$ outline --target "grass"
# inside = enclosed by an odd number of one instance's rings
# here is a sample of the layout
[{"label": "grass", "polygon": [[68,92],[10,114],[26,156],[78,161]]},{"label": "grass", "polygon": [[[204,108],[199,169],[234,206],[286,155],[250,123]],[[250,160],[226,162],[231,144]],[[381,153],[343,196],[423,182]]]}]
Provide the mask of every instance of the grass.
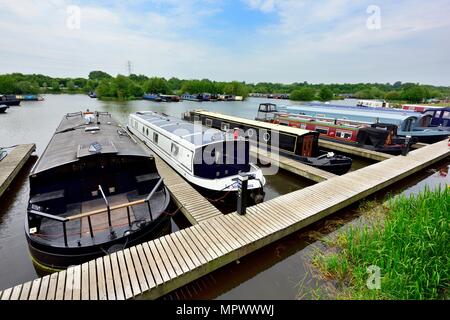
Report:
[{"label": "grass", "polygon": [[[370,209],[368,222],[363,226],[353,226],[338,235],[333,244],[326,252],[320,252],[315,254],[312,260],[314,266],[318,267],[320,273],[323,277],[337,282],[339,288],[333,292],[333,298],[346,299],[448,299],[450,284],[450,188],[443,188],[432,191],[427,189],[417,195],[408,197],[400,196],[390,199],[383,205]],[[381,275],[380,289],[369,289],[367,285],[369,265],[380,267]]]}]

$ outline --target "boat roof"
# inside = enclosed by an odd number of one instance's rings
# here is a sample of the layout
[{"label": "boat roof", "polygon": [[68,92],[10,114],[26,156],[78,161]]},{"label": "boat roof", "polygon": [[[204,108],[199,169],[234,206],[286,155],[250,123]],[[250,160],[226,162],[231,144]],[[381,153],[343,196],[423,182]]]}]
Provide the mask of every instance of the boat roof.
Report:
[{"label": "boat roof", "polygon": [[85,119],[82,112],[67,115],[62,120],[42,155],[32,170],[32,174],[36,174],[68,163],[75,162],[84,157],[96,154],[115,154],[121,156],[138,156],[147,157],[150,155],[131,139],[126,132],[108,113],[100,113],[98,116],[99,123],[94,122],[89,124],[85,124]]},{"label": "boat roof", "polygon": [[[228,135],[224,132],[220,130],[211,128],[197,123],[194,123],[171,116],[151,111],[142,111],[131,114],[141,119],[142,119],[152,125],[160,128],[160,131],[165,131],[196,147],[218,142],[228,140]],[[242,138],[239,138],[239,140],[246,141]]]},{"label": "boat roof", "polygon": [[271,130],[275,130],[280,132],[293,134],[298,136],[302,136],[311,133],[312,131],[293,127],[275,124],[256,120],[252,120],[244,118],[236,117],[219,113],[202,110],[193,110],[192,112],[200,114],[207,116],[218,118],[229,121],[240,123],[254,127],[258,127],[267,129]]},{"label": "boat roof", "polygon": [[403,110],[405,112],[387,112],[382,109],[378,108],[374,109],[369,109],[366,107],[356,108],[358,107],[337,106],[329,105],[318,105],[314,106],[306,105],[297,105],[293,106],[288,106],[287,109],[299,111],[313,112],[314,113],[322,114],[326,113],[331,114],[346,116],[363,117],[367,117],[375,119],[384,119],[395,120],[401,122],[408,118],[413,117],[419,118],[423,115],[420,113]]}]

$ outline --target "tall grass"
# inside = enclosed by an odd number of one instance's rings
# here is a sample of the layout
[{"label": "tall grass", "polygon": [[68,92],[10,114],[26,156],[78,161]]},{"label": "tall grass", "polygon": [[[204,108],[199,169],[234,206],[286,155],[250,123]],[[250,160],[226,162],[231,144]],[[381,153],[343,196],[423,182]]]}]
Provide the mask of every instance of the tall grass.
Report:
[{"label": "tall grass", "polygon": [[[339,281],[342,286],[334,298],[355,299],[449,299],[450,279],[450,188],[431,190],[427,189],[417,195],[408,197],[400,196],[389,200],[385,209],[384,217],[364,227],[352,227],[338,236],[333,254],[320,253],[313,258],[313,262],[322,272],[324,276]],[[369,276],[367,269],[371,265],[378,266],[381,270],[381,289],[369,289],[366,284]]]}]

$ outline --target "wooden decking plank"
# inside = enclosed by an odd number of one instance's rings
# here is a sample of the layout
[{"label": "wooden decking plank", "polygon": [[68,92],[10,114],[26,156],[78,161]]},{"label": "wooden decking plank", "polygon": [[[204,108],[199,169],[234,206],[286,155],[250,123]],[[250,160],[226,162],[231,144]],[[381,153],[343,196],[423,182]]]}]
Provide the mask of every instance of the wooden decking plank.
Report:
[{"label": "wooden decking plank", "polygon": [[159,244],[161,246],[157,249],[161,249],[162,254],[166,259],[163,261],[166,263],[170,263],[172,266],[177,276],[179,276],[183,274],[183,270],[180,264],[177,260],[170,247],[167,243],[164,237],[155,240],[155,243]]},{"label": "wooden decking plank", "polygon": [[143,270],[143,272],[147,281],[149,288],[150,289],[157,286],[154,278],[152,272],[142,245],[138,244],[136,247],[137,254],[139,259],[140,259]]},{"label": "wooden decking plank", "polygon": [[62,300],[64,299],[65,291],[66,270],[65,270],[58,272],[58,277],[56,289],[56,293],[55,300]]},{"label": "wooden decking plank", "polygon": [[[161,285],[165,281],[169,279],[168,275],[166,274],[166,278],[163,278],[162,273],[159,269],[159,268],[156,262],[156,258],[154,257],[153,256],[151,251],[150,250],[148,243],[143,243],[142,246],[143,249],[154,279],[157,286]],[[165,269],[164,268],[164,272],[166,272]],[[160,259],[160,257],[157,258]]]},{"label": "wooden decking plank", "polygon": [[47,296],[47,293],[50,279],[50,275],[47,275],[42,278],[41,279],[40,277],[41,281],[37,298],[37,300],[45,300]]},{"label": "wooden decking plank", "polygon": [[89,264],[89,289],[90,287],[89,294],[89,299],[92,300],[97,300],[98,298],[98,294],[97,277],[96,262],[95,260],[91,260],[88,264]]},{"label": "wooden decking plank", "polygon": [[136,296],[141,293],[139,282],[137,276],[135,267],[128,248],[120,251],[121,253],[122,251],[125,260],[127,271],[128,276],[129,276],[131,287],[133,294],[133,296]]},{"label": "wooden decking plank", "polygon": [[203,225],[196,225],[196,227],[195,234],[199,236],[199,237],[203,237],[204,241],[205,241],[205,245],[210,245],[216,253],[218,257],[219,257],[228,253],[228,250],[223,247],[219,242],[220,242],[215,236],[211,234],[207,228],[202,226]]},{"label": "wooden decking plank", "polygon": [[230,234],[228,230],[219,223],[217,223],[217,222],[213,224],[212,222],[207,221],[202,225],[208,228],[213,233],[214,233],[219,240],[222,240],[222,245],[224,245],[228,251],[233,251],[237,249],[241,246],[237,240]]},{"label": "wooden decking plank", "polygon": [[197,246],[195,242],[191,239],[184,229],[178,232],[174,233],[180,240],[181,243],[186,247],[186,246],[190,248],[199,262],[199,266],[200,265],[206,264],[208,260],[207,256],[207,252],[205,252],[203,248]]},{"label": "wooden decking plank", "polygon": [[[151,241],[147,243],[150,251],[159,270],[162,278],[164,282],[168,281],[172,278],[176,276],[173,270],[171,265],[167,266],[171,269],[170,275],[163,261],[163,257],[160,254],[153,241]],[[147,254],[148,260],[150,264],[150,259]]]},{"label": "wooden decking plank", "polygon": [[23,285],[21,284],[19,284],[14,287],[10,297],[10,300],[18,300],[20,296],[21,290]]},{"label": "wooden decking plank", "polygon": [[[196,254],[189,245],[179,232],[176,232],[171,234],[171,236],[176,237],[178,241],[173,243],[177,243],[180,246],[182,246],[183,249],[189,257],[191,262],[190,268],[192,270],[198,267],[202,264]],[[179,249],[181,251],[180,247]]]},{"label": "wooden decking plank", "polygon": [[4,290],[1,297],[1,300],[9,300],[13,290],[13,288],[8,288]]},{"label": "wooden decking plank", "polygon": [[[221,223],[224,227],[228,229],[231,234],[233,234],[234,238],[242,245],[240,246],[244,246],[253,242],[252,238],[245,232],[235,225],[231,219],[221,219]],[[215,223],[215,219],[211,219],[212,222]]]},{"label": "wooden decking plank", "polygon": [[19,295],[19,300],[28,300],[29,294],[31,289],[32,283],[33,282],[29,281],[24,284],[23,284],[20,296]]},{"label": "wooden decking plank", "polygon": [[90,285],[89,284],[89,264],[88,262],[81,264],[81,300],[88,300],[90,299],[89,292]]},{"label": "wooden decking plank", "polygon": [[224,228],[227,232],[230,238],[240,247],[244,246],[248,243],[250,243],[250,242],[237,233],[235,229],[231,228],[229,224],[228,225],[228,220],[222,219],[221,218],[220,222],[215,219],[212,219],[208,222],[213,225],[215,229],[220,229],[220,227]]},{"label": "wooden decking plank", "polygon": [[74,267],[73,280],[73,294],[72,299],[75,300],[80,300],[81,296],[81,265],[78,265]]},{"label": "wooden decking plank", "polygon": [[138,280],[141,291],[142,292],[146,292],[149,288],[146,277],[145,277],[142,264],[137,253],[136,247],[130,247],[129,250],[134,265]]},{"label": "wooden decking plank", "polygon": [[125,297],[123,289],[122,282],[118,260],[116,252],[115,252],[110,255],[110,257],[111,267],[115,291],[117,300],[125,300]]},{"label": "wooden decking plank", "polygon": [[128,273],[127,264],[126,264],[124,255],[123,251],[117,251],[116,254],[118,260],[120,271],[125,299],[129,299],[133,296],[132,285],[131,285]]},{"label": "wooden decking plank", "polygon": [[98,291],[98,299],[101,300],[107,300],[107,294],[106,281],[104,269],[103,260],[101,257],[95,260],[96,262],[97,279]]},{"label": "wooden decking plank", "polygon": [[113,274],[109,255],[105,255],[103,258],[103,263],[105,275],[106,292],[107,294],[108,300],[116,300],[116,296],[115,292]]},{"label": "wooden decking plank", "polygon": [[176,258],[182,268],[184,273],[186,273],[194,269],[195,268],[192,262],[190,257],[188,256],[186,252],[178,242],[179,242],[177,238],[173,238],[170,233],[164,237],[167,243],[170,247]]},{"label": "wooden decking plank", "polygon": [[208,262],[214,260],[218,258],[218,256],[212,248],[212,247],[206,244],[204,239],[202,238],[198,238],[192,230],[191,228],[186,228],[184,230],[189,237],[201,251]]},{"label": "wooden decking plank", "polygon": [[64,300],[72,300],[73,290],[73,267],[70,267],[66,269],[66,279],[64,287]]},{"label": "wooden decking plank", "polygon": [[258,228],[251,225],[252,224],[243,223],[243,221],[242,220],[238,218],[237,214],[231,213],[226,216],[227,219],[237,228],[243,233],[241,234],[246,234],[246,236],[251,238],[253,241],[257,241],[259,239],[264,238],[263,232]]},{"label": "wooden decking plank", "polygon": [[38,278],[34,280],[33,279],[32,285],[28,299],[29,300],[36,300],[38,299],[39,291],[41,283],[41,282],[43,278]]},{"label": "wooden decking plank", "polygon": [[57,286],[58,278],[59,273],[54,273],[50,275],[48,291],[45,300],[54,300],[56,296],[56,290]]}]

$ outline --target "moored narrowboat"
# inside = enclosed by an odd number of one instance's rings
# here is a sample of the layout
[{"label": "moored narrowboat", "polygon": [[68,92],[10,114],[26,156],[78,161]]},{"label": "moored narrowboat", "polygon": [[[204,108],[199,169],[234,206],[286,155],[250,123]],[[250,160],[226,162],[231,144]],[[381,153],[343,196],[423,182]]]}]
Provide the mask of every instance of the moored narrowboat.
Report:
[{"label": "moored narrowboat", "polygon": [[328,118],[316,118],[304,115],[279,112],[276,105],[271,103],[261,103],[259,106],[256,120],[305,129],[320,132],[320,139],[323,139],[375,151],[398,155],[409,145],[416,142],[415,139],[408,139],[397,136],[397,125],[378,123],[373,124],[365,122]]},{"label": "moored narrowboat", "polygon": [[31,254],[36,263],[49,267],[59,269],[91,260],[100,256],[120,250],[158,236],[170,227],[170,217],[165,213],[170,201],[170,195],[157,171],[154,158],[133,140],[124,129],[113,120],[108,113],[79,112],[66,115],[63,119],[42,155],[30,174],[30,195],[27,214],[25,221],[25,232]]},{"label": "moored narrowboat", "polygon": [[198,122],[208,127],[226,131],[240,129],[245,137],[249,139],[251,143],[268,149],[294,159],[300,162],[335,174],[344,174],[350,170],[352,163],[352,159],[348,157],[320,150],[318,144],[319,132],[312,131],[253,120],[247,119],[201,110],[193,110],[183,114],[184,119],[194,122]]},{"label": "moored narrowboat", "polygon": [[353,121],[361,121],[373,124],[380,123],[397,125],[397,135],[404,137],[411,137],[416,139],[421,142],[430,143],[442,140],[448,137],[450,133],[446,128],[433,126],[430,123],[430,116],[415,112],[393,109],[376,108],[366,107],[355,107],[328,105],[306,105],[284,106],[283,109],[290,113],[310,116],[316,118],[329,118]]},{"label": "moored narrowboat", "polygon": [[250,162],[249,147],[249,141],[232,135],[228,135],[219,130],[213,129],[176,118],[150,111],[143,111],[129,115],[128,128],[131,133],[141,140],[156,154],[166,162],[176,171],[189,182],[207,192],[215,194],[230,193],[236,195],[239,189],[237,179],[240,174],[249,176],[248,188],[250,192],[250,199],[255,203],[261,202],[264,197],[263,187],[266,181],[260,168]]},{"label": "moored narrowboat", "polygon": [[18,99],[17,99],[15,95],[0,95],[0,105],[13,106],[19,106],[21,101]]}]

